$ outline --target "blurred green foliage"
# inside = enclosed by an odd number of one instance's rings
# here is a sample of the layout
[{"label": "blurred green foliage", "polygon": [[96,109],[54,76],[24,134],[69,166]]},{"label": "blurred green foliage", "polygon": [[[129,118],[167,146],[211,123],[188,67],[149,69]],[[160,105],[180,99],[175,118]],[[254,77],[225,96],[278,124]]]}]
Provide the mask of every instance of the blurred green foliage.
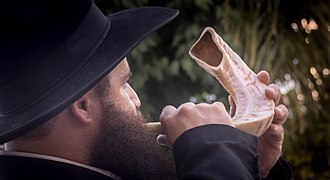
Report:
[{"label": "blurred green foliage", "polygon": [[266,70],[270,73],[272,80],[281,88],[282,96],[282,101],[289,109],[290,115],[286,124],[286,136],[283,151],[284,156],[295,164],[297,168],[294,179],[330,179],[330,169],[329,165],[330,143],[330,109],[329,105],[330,93],[330,4],[325,0],[280,1],[262,0],[252,0],[248,1],[238,0],[169,0],[165,1],[133,0],[128,1],[112,0],[96,0],[97,4],[105,14],[110,14],[119,10],[135,7],[146,6],[162,6],[175,8],[180,10],[179,17],[143,41],[128,57],[134,75],[132,84],[138,93],[142,102],[142,110],[156,121],[163,107],[168,104],[177,106],[186,101],[205,102],[221,101],[228,106],[227,94],[217,81],[201,69],[188,55],[189,49],[198,38],[205,27],[212,26],[222,37],[245,61],[255,72]]}]

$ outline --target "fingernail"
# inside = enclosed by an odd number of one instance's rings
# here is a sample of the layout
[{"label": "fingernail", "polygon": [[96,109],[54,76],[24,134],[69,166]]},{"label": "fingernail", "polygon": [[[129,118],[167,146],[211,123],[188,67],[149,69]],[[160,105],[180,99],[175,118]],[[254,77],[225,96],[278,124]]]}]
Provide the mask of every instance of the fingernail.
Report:
[{"label": "fingernail", "polygon": [[276,89],[272,88],[271,89],[272,93],[276,94],[274,93],[276,93]]}]

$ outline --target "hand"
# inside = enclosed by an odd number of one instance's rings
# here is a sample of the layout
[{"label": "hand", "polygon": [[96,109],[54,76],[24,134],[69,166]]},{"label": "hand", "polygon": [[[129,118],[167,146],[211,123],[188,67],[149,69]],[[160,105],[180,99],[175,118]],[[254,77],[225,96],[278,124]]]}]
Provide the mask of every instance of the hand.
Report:
[{"label": "hand", "polygon": [[166,138],[167,145],[171,147],[177,138],[186,131],[195,127],[210,124],[223,124],[228,125],[234,127],[233,123],[223,104],[219,102],[216,102],[212,104],[201,103],[196,105],[192,103],[187,103],[180,105],[177,109],[172,106],[166,106],[163,110],[160,116],[160,121],[163,127]]},{"label": "hand", "polygon": [[[260,155],[259,162],[259,166],[260,172],[263,178],[267,177],[268,173],[278,160],[280,156],[282,148],[284,137],[284,130],[282,125],[284,124],[288,116],[288,109],[283,105],[278,105],[281,95],[278,86],[274,84],[270,84],[266,90],[265,94],[270,99],[274,100],[275,104],[275,112],[274,117],[272,123],[265,133],[259,138],[258,150]],[[259,80],[265,84],[269,84],[269,75],[266,71],[261,71],[258,75]]]},{"label": "hand", "polygon": [[[264,134],[260,138],[259,136],[258,152],[260,156],[259,161],[259,167],[262,177],[265,178],[268,174],[270,170],[275,164],[279,158],[281,153],[284,136],[284,130],[282,125],[284,124],[288,116],[288,109],[283,105],[278,105],[281,95],[278,86],[274,84],[270,84],[267,88],[265,93],[267,97],[273,100],[275,104],[275,112],[274,117],[270,126]],[[270,79],[269,75],[266,71],[262,71],[257,74],[259,80],[263,83],[267,85]],[[232,98],[229,95],[230,111],[231,116],[233,116],[236,110],[236,106]]]}]

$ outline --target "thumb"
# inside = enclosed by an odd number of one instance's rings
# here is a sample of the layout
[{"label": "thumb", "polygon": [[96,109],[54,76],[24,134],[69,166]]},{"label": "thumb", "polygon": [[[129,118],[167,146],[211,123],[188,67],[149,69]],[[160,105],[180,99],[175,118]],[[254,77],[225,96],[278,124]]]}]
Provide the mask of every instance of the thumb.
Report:
[{"label": "thumb", "polygon": [[161,134],[157,136],[157,143],[160,145],[165,146],[171,149],[171,147],[168,143],[167,140],[167,136],[163,134]]}]

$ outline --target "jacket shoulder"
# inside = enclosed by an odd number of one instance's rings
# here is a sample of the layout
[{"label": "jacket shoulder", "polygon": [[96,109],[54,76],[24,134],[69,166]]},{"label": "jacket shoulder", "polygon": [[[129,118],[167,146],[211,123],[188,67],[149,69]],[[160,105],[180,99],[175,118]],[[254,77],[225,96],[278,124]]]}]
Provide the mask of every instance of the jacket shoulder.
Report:
[{"label": "jacket shoulder", "polygon": [[87,168],[82,167],[67,163],[66,163],[44,159],[16,156],[12,156],[0,155],[0,179],[3,180],[29,179],[38,179],[59,180],[57,179],[66,180],[78,179],[91,180],[108,180],[112,178],[100,173]]}]

